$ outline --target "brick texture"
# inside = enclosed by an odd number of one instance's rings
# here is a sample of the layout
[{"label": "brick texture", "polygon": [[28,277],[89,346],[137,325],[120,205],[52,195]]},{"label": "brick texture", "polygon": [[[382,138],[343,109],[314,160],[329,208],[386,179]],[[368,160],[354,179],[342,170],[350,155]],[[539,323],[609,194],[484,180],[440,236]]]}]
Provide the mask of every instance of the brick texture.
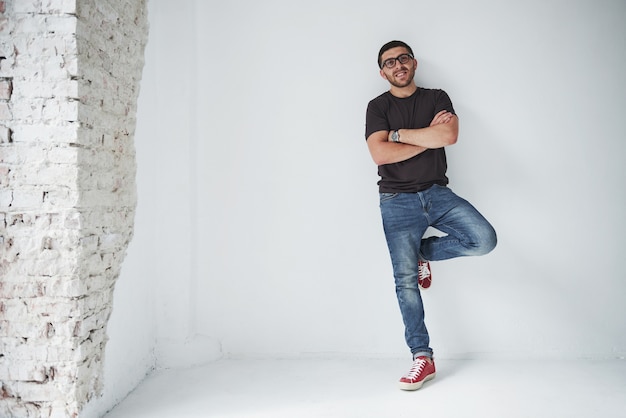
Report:
[{"label": "brick texture", "polygon": [[111,312],[113,290],[132,234],[136,201],[134,136],[136,105],[148,30],[145,0],[0,0],[0,417],[79,417],[82,407],[102,390],[101,375],[106,336],[106,325]]}]

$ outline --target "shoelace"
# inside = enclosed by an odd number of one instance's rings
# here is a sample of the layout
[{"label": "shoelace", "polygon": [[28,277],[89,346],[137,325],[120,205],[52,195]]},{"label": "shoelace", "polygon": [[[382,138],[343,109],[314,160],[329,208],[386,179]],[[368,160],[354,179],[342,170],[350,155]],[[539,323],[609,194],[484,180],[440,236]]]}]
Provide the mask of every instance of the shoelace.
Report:
[{"label": "shoelace", "polygon": [[422,264],[418,265],[418,271],[419,279],[423,279],[428,277],[429,275],[430,277],[430,272],[428,267],[428,263],[420,263]]},{"label": "shoelace", "polygon": [[420,375],[426,365],[426,360],[421,358],[416,358],[418,359],[415,359],[411,368],[409,372],[404,376],[410,379],[414,379],[416,377]]}]

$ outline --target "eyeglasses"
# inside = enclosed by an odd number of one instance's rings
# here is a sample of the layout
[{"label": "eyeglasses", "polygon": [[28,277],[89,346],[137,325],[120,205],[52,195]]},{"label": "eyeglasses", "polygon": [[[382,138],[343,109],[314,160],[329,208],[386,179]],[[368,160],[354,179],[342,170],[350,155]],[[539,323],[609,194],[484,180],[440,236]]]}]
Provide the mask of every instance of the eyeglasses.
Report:
[{"label": "eyeglasses", "polygon": [[398,56],[394,58],[389,58],[382,62],[381,68],[384,66],[388,68],[392,68],[396,65],[396,61],[400,62],[400,64],[407,64],[410,60],[414,58],[411,54],[406,53]]}]

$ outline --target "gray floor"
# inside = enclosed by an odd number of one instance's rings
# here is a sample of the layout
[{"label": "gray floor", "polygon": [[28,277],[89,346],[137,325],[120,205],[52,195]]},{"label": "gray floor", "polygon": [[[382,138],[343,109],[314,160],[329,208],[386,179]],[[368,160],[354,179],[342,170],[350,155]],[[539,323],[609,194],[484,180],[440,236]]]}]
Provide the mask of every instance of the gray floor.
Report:
[{"label": "gray floor", "polygon": [[223,360],[204,366],[190,369],[161,371],[153,374],[105,418],[148,417],[152,418],[219,417],[316,418],[415,417],[554,418],[626,417],[626,360],[605,361],[591,360],[569,361],[553,360],[443,360],[437,362],[437,377],[417,392],[403,392],[396,388],[396,381],[410,366],[406,359],[324,359],[248,360]]}]

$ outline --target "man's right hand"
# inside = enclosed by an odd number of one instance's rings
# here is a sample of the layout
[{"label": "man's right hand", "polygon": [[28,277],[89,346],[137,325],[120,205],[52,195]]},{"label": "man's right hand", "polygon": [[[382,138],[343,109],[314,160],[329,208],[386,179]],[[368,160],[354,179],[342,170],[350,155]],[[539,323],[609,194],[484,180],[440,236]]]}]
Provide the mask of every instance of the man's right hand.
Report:
[{"label": "man's right hand", "polygon": [[435,125],[447,123],[451,121],[454,115],[454,114],[448,111],[444,110],[443,110],[439,112],[438,112],[433,119],[430,124],[430,126],[435,126]]}]

